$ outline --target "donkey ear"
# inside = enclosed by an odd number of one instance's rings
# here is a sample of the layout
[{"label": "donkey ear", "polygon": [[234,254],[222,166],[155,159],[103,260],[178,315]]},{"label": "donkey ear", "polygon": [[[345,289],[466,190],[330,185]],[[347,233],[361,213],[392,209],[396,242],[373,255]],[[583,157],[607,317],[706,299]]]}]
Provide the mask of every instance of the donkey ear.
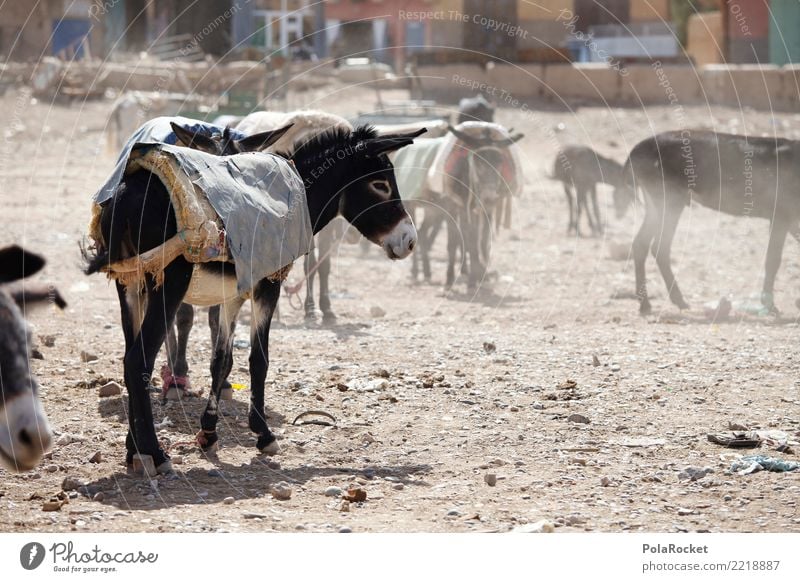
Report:
[{"label": "donkey ear", "polygon": [[481,140],[468,135],[458,130],[452,126],[448,125],[448,131],[454,135],[458,140],[463,142],[470,147],[476,147],[480,144]]},{"label": "donkey ear", "polygon": [[6,283],[27,277],[32,275],[39,271],[45,265],[45,260],[39,255],[27,251],[16,245],[0,249],[0,283]]},{"label": "donkey ear", "polygon": [[255,134],[235,141],[239,151],[244,152],[263,151],[275,143],[295,125],[293,123],[279,129]]},{"label": "donkey ear", "polygon": [[520,133],[516,133],[518,134],[512,136],[510,139],[511,143],[515,143],[525,137],[524,134]]},{"label": "donkey ear", "polygon": [[413,143],[413,138],[405,137],[380,137],[364,142],[364,152],[366,157],[374,157],[394,151]]},{"label": "donkey ear", "polygon": [[171,121],[170,123],[173,131],[181,143],[186,147],[193,149],[202,151],[213,154],[218,154],[220,149],[218,144],[210,137],[199,131],[192,131]]},{"label": "donkey ear", "polygon": [[423,128],[409,133],[401,134],[388,134],[380,136],[381,139],[392,139],[399,138],[414,139],[420,136],[428,131],[427,128]]},{"label": "donkey ear", "polygon": [[31,307],[52,303],[61,309],[63,309],[68,305],[56,288],[39,283],[21,283],[17,282],[4,288],[22,311],[26,311]]}]

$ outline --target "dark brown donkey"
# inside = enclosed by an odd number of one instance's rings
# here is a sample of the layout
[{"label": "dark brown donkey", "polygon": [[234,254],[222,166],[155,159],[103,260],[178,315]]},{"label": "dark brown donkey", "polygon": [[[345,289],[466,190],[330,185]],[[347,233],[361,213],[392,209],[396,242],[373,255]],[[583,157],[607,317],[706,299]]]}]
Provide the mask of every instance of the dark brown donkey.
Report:
[{"label": "dark brown donkey", "polygon": [[684,208],[692,201],[706,207],[736,216],[765,218],[771,222],[771,231],[766,255],[765,274],[761,299],[764,307],[777,312],[773,300],[774,283],[787,233],[795,227],[800,219],[800,196],[795,192],[800,179],[800,142],[779,138],[750,137],[704,131],[683,130],[663,133],[642,141],[633,148],[626,163],[626,179],[643,193],[645,204],[645,217],[633,243],[637,295],[640,302],[640,314],[649,314],[652,308],[646,291],[645,264],[648,250],[652,251],[668,290],[671,301],[682,310],[688,308],[671,269],[670,251],[678,221]]}]

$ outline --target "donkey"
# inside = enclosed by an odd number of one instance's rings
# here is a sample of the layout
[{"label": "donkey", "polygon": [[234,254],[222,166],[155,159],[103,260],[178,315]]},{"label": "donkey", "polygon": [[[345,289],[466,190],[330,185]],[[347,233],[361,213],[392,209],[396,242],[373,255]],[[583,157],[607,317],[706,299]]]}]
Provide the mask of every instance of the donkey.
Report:
[{"label": "donkey", "polygon": [[23,312],[27,307],[51,301],[61,308],[67,306],[62,297],[53,289],[34,284],[20,286],[8,284],[37,273],[45,264],[44,259],[17,246],[10,246],[0,249],[0,465],[11,471],[18,472],[33,469],[51,447],[52,433],[38,397],[38,384],[30,369],[30,332],[23,317]]},{"label": "donkey", "polygon": [[[596,235],[604,232],[597,201],[597,183],[605,183],[614,187],[614,204],[617,218],[621,219],[633,201],[633,192],[625,187],[622,164],[600,155],[588,146],[573,145],[565,147],[559,151],[554,161],[551,179],[562,182],[569,207],[569,219],[567,233],[580,236],[580,221],[582,210],[586,211],[589,227],[592,234]],[[587,204],[587,198],[591,203],[591,209]]]},{"label": "donkey", "polygon": [[773,298],[774,285],[787,232],[794,229],[800,220],[800,199],[793,190],[800,181],[800,142],[781,138],[752,137],[705,131],[682,130],[662,133],[642,141],[633,148],[625,165],[626,179],[643,193],[645,205],[645,217],[633,243],[636,289],[640,304],[640,314],[651,314],[651,305],[647,295],[645,276],[645,266],[648,250],[652,251],[673,303],[682,310],[688,308],[671,268],[670,253],[674,235],[682,210],[692,201],[728,214],[769,219],[771,225],[761,300],[763,305],[772,312],[777,312]]},{"label": "donkey", "polygon": [[[226,127],[217,132],[210,133],[198,130],[192,130],[174,122],[170,122],[173,134],[182,145],[218,156],[231,155],[244,152],[265,151],[292,129],[291,125],[246,136],[242,133]],[[181,393],[192,389],[188,376],[188,363],[186,357],[188,338],[194,322],[194,308],[189,303],[182,303],[176,312],[175,325],[169,325],[166,344],[168,363],[161,368],[162,391],[165,398],[179,398]],[[212,307],[209,311],[209,322],[212,332],[212,344],[217,333],[218,307]],[[225,393],[231,393],[230,385],[224,388]]]},{"label": "donkey", "polygon": [[[158,286],[154,277],[146,275],[143,289],[117,285],[126,345],[124,372],[129,398],[129,430],[126,440],[127,462],[131,463],[135,453],[152,456],[158,473],[171,472],[170,460],[157,441],[147,386],[160,346],[181,302],[194,302],[189,288],[202,288],[206,299],[215,289],[220,306],[217,336],[212,357],[212,389],[202,418],[196,442],[206,451],[217,446],[218,401],[223,380],[232,369],[233,325],[246,297],[251,299],[252,312],[250,366],[251,394],[248,426],[257,436],[257,449],[271,456],[279,451],[278,443],[267,425],[264,407],[264,387],[269,364],[268,348],[270,324],[280,293],[280,277],[268,276],[258,281],[244,294],[236,294],[236,265],[232,262],[200,263],[197,269],[181,255],[165,267]],[[417,243],[416,232],[399,196],[392,165],[385,154],[412,143],[417,134],[378,138],[372,128],[361,127],[351,131],[334,129],[317,136],[297,147],[291,161],[304,182],[312,228],[317,232],[340,213],[370,241],[382,247],[389,259],[400,259],[409,255]],[[176,235],[177,225],[169,195],[163,184],[147,171],[140,170],[124,176],[115,196],[102,207],[101,226],[104,243],[87,260],[86,273],[90,274],[125,257],[139,255],[162,244]],[[293,171],[287,160],[285,171]]]},{"label": "donkey", "polygon": [[[509,193],[508,175],[504,175],[504,168],[516,175],[516,168],[505,168],[514,162],[507,148],[525,136],[521,134],[511,135],[499,125],[476,122],[469,122],[448,130],[457,139],[449,152],[441,152],[447,156],[441,169],[444,174],[442,192],[434,192],[425,180],[420,187],[424,190],[414,197],[425,203],[425,215],[419,229],[420,253],[424,278],[431,280],[429,253],[441,225],[448,219],[448,262],[445,287],[450,288],[454,284],[456,254],[463,240],[465,266],[468,260],[468,287],[473,290],[487,269],[491,244],[491,219],[498,207],[498,202]],[[415,160],[416,149],[427,147],[421,140],[420,144],[399,152],[395,164],[399,167],[421,163],[438,163],[440,154],[430,161]],[[438,147],[447,148],[447,141],[440,141]],[[416,277],[417,269],[415,263],[412,267],[412,276]],[[436,168],[420,168],[426,172]]]}]

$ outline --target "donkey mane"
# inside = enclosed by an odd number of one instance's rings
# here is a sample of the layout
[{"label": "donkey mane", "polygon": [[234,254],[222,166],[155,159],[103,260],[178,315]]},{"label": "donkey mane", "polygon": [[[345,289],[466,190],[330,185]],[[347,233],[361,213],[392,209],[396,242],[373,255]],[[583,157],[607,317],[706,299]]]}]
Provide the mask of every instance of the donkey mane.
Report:
[{"label": "donkey mane", "polygon": [[[309,152],[317,152],[306,159],[314,159],[329,156],[332,150],[347,145],[353,146],[362,141],[378,137],[378,130],[373,125],[361,125],[351,130],[340,126],[330,128],[310,138],[296,142],[293,146],[294,155],[301,154],[309,155]],[[288,151],[283,157],[294,157]]]}]

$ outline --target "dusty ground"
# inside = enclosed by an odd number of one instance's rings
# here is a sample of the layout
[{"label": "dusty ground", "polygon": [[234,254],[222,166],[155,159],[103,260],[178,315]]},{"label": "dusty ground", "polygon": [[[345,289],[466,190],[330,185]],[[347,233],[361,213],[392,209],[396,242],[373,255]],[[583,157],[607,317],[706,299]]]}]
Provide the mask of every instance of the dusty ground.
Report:
[{"label": "dusty ground", "polygon": [[[495,243],[496,282],[472,297],[461,284],[444,296],[443,239],[434,253],[434,285],[412,285],[408,263],[388,263],[376,249],[364,256],[357,246],[341,246],[333,271],[334,305],[340,320],[334,327],[306,327],[300,314],[282,301],[281,323],[274,326],[267,394],[271,422],[284,447],[276,465],[255,455],[254,436],[240,424],[246,419],[246,390],[224,405],[218,458],[206,458],[187,443],[197,429],[203,401],[195,399],[164,407],[153,397],[156,420],[171,420],[160,433],[182,459],[173,478],[159,478],[156,487],[124,470],[125,409],[122,397],[99,398],[92,383],[107,377],[121,382],[122,337],[115,291],[102,277],[85,278],[79,271],[78,242],[89,219],[89,199],[113,164],[102,144],[109,103],[49,107],[12,91],[0,103],[3,228],[0,243],[19,241],[50,259],[41,278],[56,283],[71,305],[62,313],[44,311],[32,316],[35,337],[53,335],[54,346],[38,345],[44,359],[33,361],[53,428],[77,440],[57,447],[37,471],[17,476],[0,471],[0,528],[4,531],[266,531],[502,531],[547,518],[562,531],[800,531],[800,473],[725,474],[734,451],[707,442],[706,433],[725,430],[729,422],[784,432],[797,441],[800,403],[797,347],[798,244],[788,240],[775,294],[783,319],[750,316],[713,324],[704,314],[703,304],[727,295],[740,299],[760,290],[768,225],[696,209],[684,214],[673,252],[673,263],[692,311],[681,314],[668,302],[652,259],[647,269],[657,315],[642,319],[632,298],[633,266],[620,252],[631,240],[640,216],[611,223],[604,238],[566,237],[566,206],[559,186],[545,178],[559,141],[588,143],[620,159],[639,138],[674,125],[674,113],[668,108],[548,110],[532,114],[505,108],[498,120],[525,132],[526,194],[517,207],[512,230],[501,231]],[[772,131],[800,138],[800,116],[699,108],[685,110],[689,124],[730,130]],[[209,337],[204,312],[198,310],[190,361],[195,385],[208,388]],[[314,104],[343,114],[369,109],[371,96],[346,91]],[[59,492],[66,476],[86,485],[60,512],[42,512],[43,500]],[[340,501],[323,495],[327,487],[355,484],[367,491],[367,501],[340,512]],[[292,418],[310,408],[335,414],[339,427],[291,426]],[[247,325],[237,343],[232,381],[247,384]],[[376,392],[337,389],[337,384],[376,378],[380,370],[388,372],[388,383]],[[714,470],[699,481],[679,480],[678,473],[689,466]],[[269,489],[280,480],[291,484],[291,500],[274,500]],[[98,361],[82,363],[81,350],[97,355]],[[586,416],[588,424],[567,421],[572,413]],[[484,482],[486,473],[497,475],[495,487]],[[371,307],[381,307],[387,315],[373,318]],[[102,462],[88,462],[99,450]]]}]

